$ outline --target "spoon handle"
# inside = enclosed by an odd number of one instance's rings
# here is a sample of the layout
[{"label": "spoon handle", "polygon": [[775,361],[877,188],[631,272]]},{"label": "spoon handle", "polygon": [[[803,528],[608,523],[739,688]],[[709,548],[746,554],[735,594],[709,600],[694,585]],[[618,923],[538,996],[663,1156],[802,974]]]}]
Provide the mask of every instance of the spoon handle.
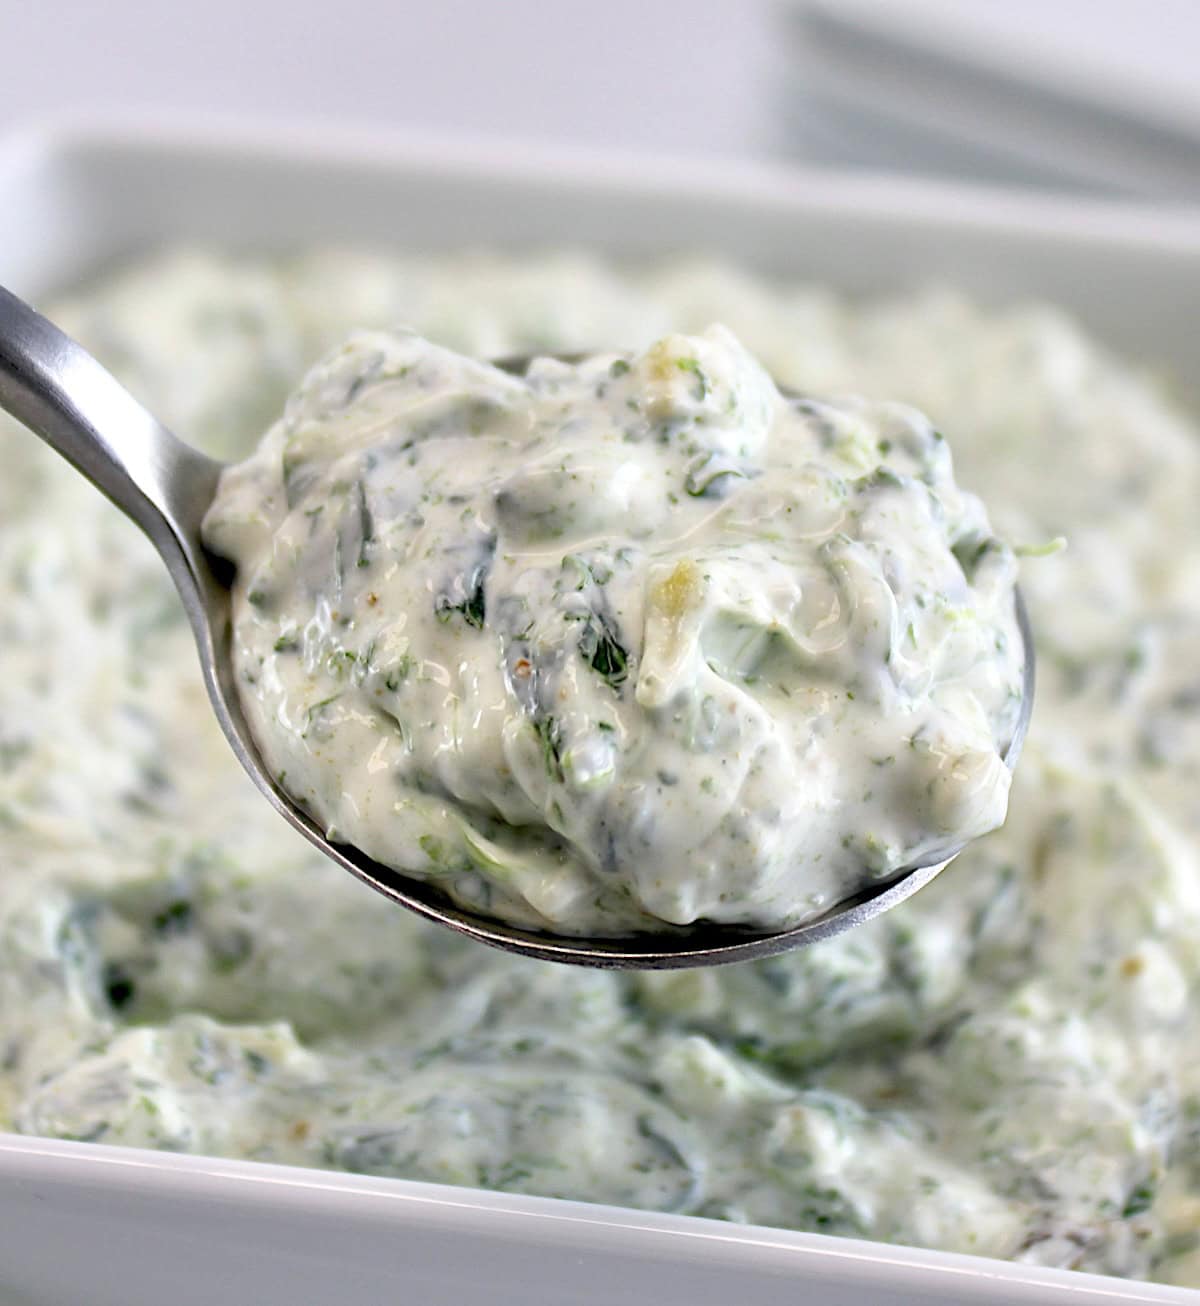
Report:
[{"label": "spoon handle", "polygon": [[189,609],[204,593],[209,570],[200,541],[200,524],[216,490],[221,464],[190,448],[170,433],[85,349],[18,298],[0,286],[0,407],[44,440],[96,486],[149,536],[162,556]]}]

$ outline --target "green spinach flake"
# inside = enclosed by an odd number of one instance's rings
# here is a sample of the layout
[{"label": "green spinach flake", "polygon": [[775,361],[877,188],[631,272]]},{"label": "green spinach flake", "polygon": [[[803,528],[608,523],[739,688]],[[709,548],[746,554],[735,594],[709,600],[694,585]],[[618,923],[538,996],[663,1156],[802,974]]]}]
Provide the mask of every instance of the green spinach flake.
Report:
[{"label": "green spinach flake", "polygon": [[360,541],[357,564],[360,569],[370,566],[369,546],[374,540],[374,521],[367,501],[365,483],[361,478],[356,484],[356,490],[360,531]]},{"label": "green spinach flake", "polygon": [[543,760],[550,778],[561,782],[564,778],[562,762],[562,739],[561,726],[557,719],[547,714],[534,719],[534,726],[542,746]]},{"label": "green spinach flake", "polygon": [[588,619],[579,643],[580,655],[614,690],[624,683],[628,677],[628,654],[606,619],[598,614],[594,614]]},{"label": "green spinach flake", "polygon": [[475,629],[483,629],[486,617],[486,583],[489,569],[488,565],[480,565],[471,576],[466,596],[455,601],[453,595],[441,594],[436,601],[435,612],[438,620],[445,623],[455,614],[459,615],[467,625]]},{"label": "green spinach flake", "polygon": [[692,374],[696,380],[696,397],[700,402],[707,398],[711,388],[707,375],[696,358],[692,357],[678,358],[674,361],[679,370]]},{"label": "green spinach flake", "polygon": [[1154,1186],[1147,1181],[1135,1187],[1130,1194],[1122,1211],[1122,1217],[1127,1219],[1145,1213],[1153,1204],[1156,1194]]}]

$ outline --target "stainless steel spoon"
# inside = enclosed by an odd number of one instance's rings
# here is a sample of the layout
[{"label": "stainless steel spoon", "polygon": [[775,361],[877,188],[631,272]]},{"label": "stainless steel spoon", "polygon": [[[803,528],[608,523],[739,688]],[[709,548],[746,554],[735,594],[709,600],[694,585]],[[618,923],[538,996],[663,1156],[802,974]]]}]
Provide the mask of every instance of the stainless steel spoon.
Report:
[{"label": "stainless steel spoon", "polygon": [[[385,896],[423,916],[480,941],[540,959],[609,968],[679,968],[761,958],[832,937],[895,906],[932,880],[961,850],[961,846],[939,852],[937,863],[907,866],[804,925],[776,933],[757,933],[729,926],[708,925],[625,938],[577,939],[519,929],[469,912],[451,903],[432,885],[382,865],[352,847],[329,842],[320,828],[278,787],[263,762],[242,713],[232,671],[230,568],[207,552],[201,541],[201,523],[216,491],[223,465],[179,441],[77,343],[5,289],[0,288],[0,406],[60,453],[142,529],[160,553],[182,599],[198,647],[203,677],[217,718],[237,758],[271,805],[324,854]],[[1034,685],[1033,643],[1025,608],[1018,593],[1016,612],[1025,649],[1024,694],[1020,718],[1003,760],[1015,767],[1030,717]],[[506,360],[500,365],[519,372],[525,360]]]}]

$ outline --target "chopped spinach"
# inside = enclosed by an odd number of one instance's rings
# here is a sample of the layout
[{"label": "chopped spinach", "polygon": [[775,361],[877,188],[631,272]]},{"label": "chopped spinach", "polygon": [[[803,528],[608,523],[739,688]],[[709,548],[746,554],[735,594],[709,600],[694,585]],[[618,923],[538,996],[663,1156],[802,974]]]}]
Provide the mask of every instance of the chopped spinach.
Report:
[{"label": "chopped spinach", "polygon": [[1155,1187],[1151,1182],[1147,1181],[1136,1186],[1129,1195],[1122,1211],[1122,1217],[1127,1219],[1144,1213],[1150,1209],[1154,1202],[1156,1195]]},{"label": "chopped spinach", "polygon": [[730,478],[747,479],[747,472],[721,456],[709,453],[700,457],[687,470],[684,487],[688,495],[694,498],[710,495],[716,496],[730,487]]},{"label": "chopped spinach", "polygon": [[995,548],[1000,548],[999,542],[992,537],[980,537],[972,534],[962,538],[952,546],[952,552],[968,581],[973,581],[982,560]]},{"label": "chopped spinach", "polygon": [[468,569],[453,576],[447,588],[435,598],[435,612],[440,622],[448,622],[456,613],[469,626],[475,629],[482,629],[486,619],[486,587],[494,556],[496,544],[495,535],[486,539],[481,550],[477,550],[476,562]]},{"label": "chopped spinach", "polygon": [[562,740],[561,725],[557,719],[549,715],[540,715],[533,722],[542,745],[543,757],[547,772],[551,779],[561,781],[565,778],[562,763]]},{"label": "chopped spinach", "polygon": [[186,899],[174,899],[153,915],[151,923],[155,933],[164,937],[186,933],[192,927],[193,909],[191,902]]},{"label": "chopped spinach", "polygon": [[628,676],[628,653],[619,641],[610,621],[600,614],[594,613],[587,619],[579,644],[579,650],[582,657],[614,690],[625,682]]},{"label": "chopped spinach", "polygon": [[364,568],[370,565],[369,545],[374,542],[374,520],[367,501],[364,481],[360,478],[356,483],[360,536],[360,542],[357,563],[358,568]]},{"label": "chopped spinach", "polygon": [[452,603],[445,595],[439,598],[436,609],[439,620],[446,621],[455,613],[459,614],[468,625],[477,629],[482,629],[486,615],[485,576],[481,571],[475,577],[469,595],[460,602]]},{"label": "chopped spinach", "polygon": [[702,401],[710,394],[711,387],[707,375],[697,359],[693,357],[676,358],[676,365],[679,370],[692,374],[696,378],[695,395],[697,400]]},{"label": "chopped spinach", "polygon": [[904,479],[891,468],[881,464],[870,473],[859,480],[858,484],[863,490],[874,489],[885,489],[904,488]]},{"label": "chopped spinach", "polygon": [[136,994],[136,983],[134,978],[125,966],[116,961],[109,961],[104,966],[102,980],[105,994],[110,1005],[116,1011],[122,1011],[132,1003]]},{"label": "chopped spinach", "polygon": [[340,698],[342,694],[338,693],[321,700],[309,707],[306,713],[304,726],[301,732],[301,738],[307,738],[310,732],[320,721],[325,709]]}]

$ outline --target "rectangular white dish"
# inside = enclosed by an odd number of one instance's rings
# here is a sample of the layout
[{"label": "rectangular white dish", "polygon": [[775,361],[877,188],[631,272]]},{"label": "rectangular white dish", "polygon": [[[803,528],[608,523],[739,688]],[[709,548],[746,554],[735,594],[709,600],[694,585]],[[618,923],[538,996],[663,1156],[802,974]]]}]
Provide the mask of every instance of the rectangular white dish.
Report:
[{"label": "rectangular white dish", "polygon": [[[945,281],[992,303],[1034,295],[1064,304],[1119,349],[1171,370],[1177,383],[1195,390],[1194,319],[1200,292],[1200,216],[1104,207],[941,185],[807,172],[631,160],[420,139],[182,127],[148,130],[114,124],[36,129],[0,145],[0,282],[33,296],[131,250],[179,239],[269,249],[333,239],[421,247],[587,245],[629,257],[704,248],[760,268],[857,292]],[[1198,1293],[861,1242],[404,1182],[0,1135],[0,1301],[17,1305],[86,1301],[94,1306],[228,1301],[367,1303],[403,1296],[435,1306],[545,1302],[571,1306],[613,1301],[668,1303],[896,1303],[1200,1302]]]},{"label": "rectangular white dish", "polygon": [[[1200,98],[1171,68],[1155,65],[1146,52],[1162,49],[1148,36],[1144,49],[1121,47],[1117,37],[1127,17],[1111,6],[1096,5],[1095,36],[1082,42],[1074,32],[1079,15],[1051,5],[1018,25],[1002,10],[975,9],[938,0],[903,6],[871,0],[797,0],[791,7],[790,86],[796,131],[803,136],[811,118],[839,135],[848,157],[877,159],[891,168],[908,166],[967,177],[1020,178],[1035,184],[1195,202],[1200,179]],[[1168,32],[1171,17],[1161,8],[1148,28]]]}]

